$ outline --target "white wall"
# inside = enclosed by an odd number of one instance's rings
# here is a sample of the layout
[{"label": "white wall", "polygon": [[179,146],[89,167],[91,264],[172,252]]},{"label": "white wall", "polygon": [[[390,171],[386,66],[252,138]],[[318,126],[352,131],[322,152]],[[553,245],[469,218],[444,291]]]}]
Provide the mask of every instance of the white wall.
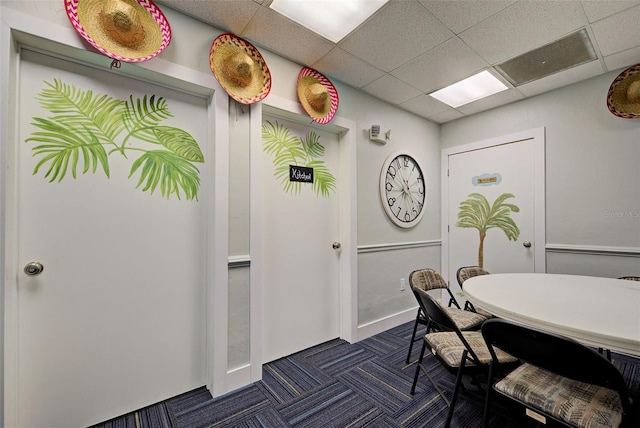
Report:
[{"label": "white wall", "polygon": [[445,124],[441,128],[441,143],[443,147],[450,147],[533,128],[546,127],[546,211],[547,272],[579,274],[614,277],[625,275],[640,275],[640,139],[640,121],[618,118],[609,112],[606,105],[606,96],[609,86],[620,71],[609,73],[557,90]]},{"label": "white wall", "polygon": [[[439,268],[440,264],[439,126],[335,81],[340,97],[338,115],[357,124],[357,199],[358,222],[351,226],[357,228],[359,247],[368,247],[357,257],[362,266],[358,271],[358,325],[368,325],[362,337],[384,330],[388,325],[414,316],[415,301],[409,291],[400,292],[400,277],[406,278],[413,269],[427,266]],[[248,229],[250,210],[248,195],[250,122],[250,108],[239,110],[233,101],[229,106],[230,179],[229,198],[229,256],[231,263],[227,303],[228,323],[221,327],[227,337],[227,368],[233,369],[248,364],[249,346],[249,277],[246,265],[250,257]],[[378,185],[380,170],[385,159],[390,153],[399,150],[408,150],[420,159],[427,179],[428,199],[425,214],[420,224],[409,230],[397,228],[386,218],[380,200]],[[165,7],[161,7],[172,27],[173,35],[171,44],[156,58],[143,65],[161,74],[168,69],[177,69],[185,73],[209,73],[209,49],[213,40],[222,32]],[[273,83],[270,95],[298,103],[295,85],[301,66],[260,48],[272,73]],[[1,0],[2,7],[10,8],[60,27],[60,31],[76,37],[65,13],[63,1],[23,1]],[[374,123],[392,131],[391,141],[384,146],[368,141],[368,128]],[[84,44],[88,52],[98,55],[89,45]],[[238,259],[244,266],[234,267]],[[111,62],[104,57],[105,68]]]}]

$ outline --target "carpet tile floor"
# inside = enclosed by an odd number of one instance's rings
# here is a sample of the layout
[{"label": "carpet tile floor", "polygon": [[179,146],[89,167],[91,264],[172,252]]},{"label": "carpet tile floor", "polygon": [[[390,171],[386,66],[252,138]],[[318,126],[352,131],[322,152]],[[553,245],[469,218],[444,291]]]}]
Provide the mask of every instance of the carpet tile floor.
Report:
[{"label": "carpet tile floor", "polygon": [[[134,428],[273,427],[344,428],[348,427],[413,428],[424,427],[435,428],[443,426],[448,410],[447,403],[424,375],[420,377],[415,395],[410,394],[416,364],[406,364],[405,359],[414,323],[407,323],[354,344],[336,339],[264,365],[263,380],[213,399],[208,390],[203,387],[130,414],[99,424],[94,428]],[[467,382],[456,403],[452,427],[475,428],[481,427],[483,391]],[[614,354],[614,362],[626,378],[631,394],[636,403],[640,402],[640,360]],[[496,402],[492,409],[491,426],[497,428],[536,427],[535,421],[517,415],[507,407]],[[423,363],[448,400],[452,394],[455,375],[447,372],[430,353]],[[417,342],[411,358],[417,360],[422,342]]]}]

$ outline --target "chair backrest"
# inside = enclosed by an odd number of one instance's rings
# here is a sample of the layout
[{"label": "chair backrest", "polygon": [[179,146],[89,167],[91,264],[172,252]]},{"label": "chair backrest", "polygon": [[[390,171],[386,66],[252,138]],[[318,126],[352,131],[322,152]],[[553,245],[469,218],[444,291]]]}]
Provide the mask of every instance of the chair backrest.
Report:
[{"label": "chair backrest", "polygon": [[495,360],[494,346],[525,362],[565,377],[582,382],[607,388],[618,392],[626,414],[630,412],[630,405],[628,393],[623,376],[614,365],[599,353],[570,338],[540,331],[499,319],[490,319],[484,323],[481,330],[484,338]]},{"label": "chair backrest", "polygon": [[412,288],[412,290],[417,299],[422,310],[427,318],[432,322],[438,325],[438,331],[450,331],[455,332],[467,350],[469,358],[477,365],[481,365],[479,359],[452,318],[447,313],[441,305],[431,296],[424,290],[417,288]]},{"label": "chair backrest", "polygon": [[428,291],[436,289],[442,289],[447,290],[449,297],[448,306],[454,305],[460,310],[460,306],[449,288],[447,283],[440,273],[433,269],[429,268],[425,268],[423,269],[415,270],[409,274],[409,282],[411,287],[421,289],[425,291]]},{"label": "chair backrest", "polygon": [[411,287],[418,288],[425,291],[429,291],[435,289],[448,289],[448,285],[440,273],[433,269],[429,268],[415,270],[409,274],[409,282]]},{"label": "chair backrest", "polygon": [[456,274],[457,280],[461,288],[463,288],[463,282],[470,278],[477,276],[490,274],[490,272],[479,266],[465,266],[458,269]]}]

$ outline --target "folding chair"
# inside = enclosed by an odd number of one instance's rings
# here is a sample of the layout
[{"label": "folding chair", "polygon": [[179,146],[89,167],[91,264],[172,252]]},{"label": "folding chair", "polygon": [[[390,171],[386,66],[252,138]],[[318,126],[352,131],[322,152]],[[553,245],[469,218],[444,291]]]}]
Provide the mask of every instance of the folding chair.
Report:
[{"label": "folding chair", "polygon": [[[469,278],[477,276],[490,274],[491,273],[479,266],[465,266],[458,269],[456,273],[456,277],[459,284],[462,290],[464,290],[463,283]],[[488,319],[495,317],[488,312],[480,308],[476,308],[470,301],[466,301],[463,309],[478,313]]]},{"label": "folding chair", "polygon": [[496,392],[524,407],[525,414],[543,424],[553,421],[568,427],[640,427],[637,416],[633,413],[626,384],[622,375],[614,365],[600,354],[570,338],[548,333],[495,318],[484,323],[481,331],[492,356],[489,373],[489,383],[492,382],[494,367],[500,352],[507,352],[525,363],[487,389],[483,421],[483,427],[487,423],[492,393]]},{"label": "folding chair", "polygon": [[[433,269],[427,268],[413,271],[409,277],[409,282],[411,289],[419,289],[426,291],[441,289],[447,290],[449,297],[448,306],[443,307],[456,324],[460,330],[470,330],[479,329],[480,325],[486,320],[486,317],[469,311],[462,310],[452,293],[443,277]],[[427,333],[430,331],[431,325],[419,305],[407,356],[406,363],[409,365],[414,342],[420,339],[416,339],[418,324],[427,325]]]},{"label": "folding chair", "polygon": [[[456,400],[462,383],[462,375],[474,376],[481,373],[487,374],[492,357],[480,331],[461,331],[445,309],[431,296],[421,289],[415,288],[413,291],[420,303],[421,308],[429,321],[437,326],[439,330],[425,335],[410,394],[414,394],[421,369],[445,401],[449,406],[445,427],[449,428],[452,418]],[[422,367],[425,351],[428,346],[436,358],[450,373],[456,373],[456,379],[453,394],[450,403],[442,391],[429,375],[426,369]],[[502,365],[511,367],[517,364],[517,359],[503,352],[498,352],[497,357]]]}]

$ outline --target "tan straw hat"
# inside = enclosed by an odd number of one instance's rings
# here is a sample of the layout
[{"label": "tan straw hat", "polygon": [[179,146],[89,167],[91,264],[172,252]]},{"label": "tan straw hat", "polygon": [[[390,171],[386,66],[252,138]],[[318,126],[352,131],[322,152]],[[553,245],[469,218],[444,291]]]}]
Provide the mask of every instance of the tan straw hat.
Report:
[{"label": "tan straw hat", "polygon": [[314,122],[325,124],[331,121],[337,110],[339,101],[339,97],[335,86],[323,75],[317,71],[308,67],[303,67],[298,76],[297,87],[298,97],[304,109]]},{"label": "tan straw hat", "polygon": [[619,117],[630,119],[640,118],[640,64],[628,68],[618,75],[610,86],[607,96],[607,105],[611,113]]},{"label": "tan straw hat", "polygon": [[249,42],[230,33],[224,33],[217,37],[212,44],[210,51],[210,67],[215,77],[227,93],[235,100],[243,104],[252,104],[265,98],[271,90],[271,75],[266,63],[258,50]]},{"label": "tan straw hat", "polygon": [[139,62],[149,60],[157,55],[168,46],[171,40],[171,28],[165,16],[151,0],[64,0],[68,17],[76,31],[98,50],[107,56],[117,60],[128,62]]}]

